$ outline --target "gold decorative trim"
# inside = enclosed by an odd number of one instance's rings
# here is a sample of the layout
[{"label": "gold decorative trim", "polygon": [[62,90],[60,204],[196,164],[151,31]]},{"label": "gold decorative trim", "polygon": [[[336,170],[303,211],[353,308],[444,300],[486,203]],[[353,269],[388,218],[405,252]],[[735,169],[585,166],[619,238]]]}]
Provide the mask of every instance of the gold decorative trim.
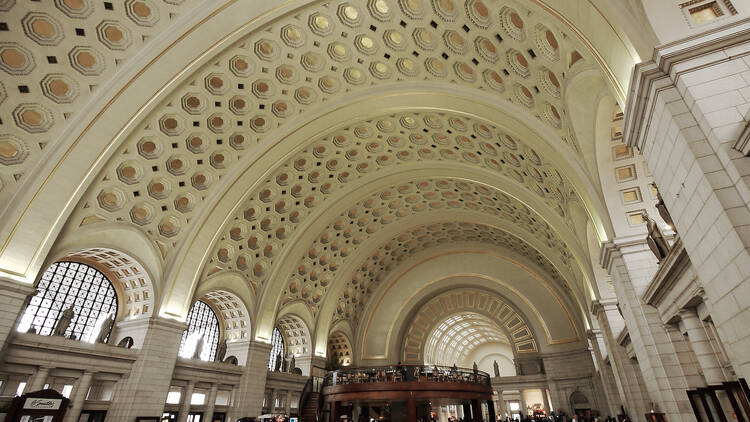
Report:
[{"label": "gold decorative trim", "polygon": [[[362,338],[367,338],[372,319],[386,294],[401,278],[416,267],[429,261],[445,256],[463,253],[489,255],[509,262],[521,268],[543,284],[543,285],[559,303],[566,314],[576,336],[570,338],[553,340],[546,323],[532,303],[516,289],[504,282],[485,275],[473,273],[456,273],[436,279],[424,284],[421,288],[411,295],[399,309],[397,315],[401,315],[404,309],[411,300],[426,288],[443,280],[454,277],[475,277],[491,281],[506,288],[521,298],[534,314],[545,332],[545,336],[549,345],[565,344],[580,341],[580,334],[568,309],[554,290],[550,287],[546,281],[539,277],[530,269],[524,265],[506,256],[498,254],[492,251],[469,249],[443,252],[423,259],[407,268],[390,282],[369,314],[368,320]],[[361,359],[385,359],[387,355],[364,355],[365,345],[362,341],[360,353]],[[394,327],[392,323],[385,340],[385,352],[388,353]]]}]

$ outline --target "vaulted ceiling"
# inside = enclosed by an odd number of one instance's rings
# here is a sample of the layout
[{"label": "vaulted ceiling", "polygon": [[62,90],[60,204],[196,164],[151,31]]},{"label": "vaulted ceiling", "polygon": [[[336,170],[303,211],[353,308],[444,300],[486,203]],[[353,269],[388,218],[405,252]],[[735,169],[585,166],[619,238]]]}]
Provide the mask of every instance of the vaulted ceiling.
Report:
[{"label": "vaulted ceiling", "polygon": [[[123,228],[137,235],[156,252],[147,271],[156,284],[154,310],[165,317],[183,318],[198,291],[226,312],[234,337],[268,339],[279,315],[308,327],[298,348],[325,353],[327,330],[340,323],[354,336],[377,291],[397,266],[408,264],[420,252],[451,243],[490,247],[522,256],[566,297],[560,303],[581,318],[591,296],[591,272],[586,229],[592,226],[602,240],[610,227],[599,192],[582,153],[593,140],[575,138],[566,90],[576,75],[594,73],[619,96],[624,78],[583,29],[544,2],[497,0],[396,0],[306,1],[251,5],[243,1],[129,0],[122,2],[55,0],[54,4],[0,1],[0,18],[11,35],[0,42],[0,203],[7,203],[0,263],[4,274],[21,280],[33,278],[51,249],[85,233]],[[118,240],[109,238],[87,247],[116,246]],[[244,287],[220,286],[228,276]],[[36,233],[40,223],[52,226],[46,234]],[[614,51],[631,51],[627,45],[617,45]],[[148,252],[127,250],[128,257]],[[200,290],[209,283],[215,291]]]}]

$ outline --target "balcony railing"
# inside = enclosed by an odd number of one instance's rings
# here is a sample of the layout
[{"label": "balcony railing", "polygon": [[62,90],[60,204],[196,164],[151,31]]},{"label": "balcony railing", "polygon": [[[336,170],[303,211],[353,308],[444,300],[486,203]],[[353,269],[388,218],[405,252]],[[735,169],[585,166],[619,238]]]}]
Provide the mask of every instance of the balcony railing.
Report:
[{"label": "balcony railing", "polygon": [[464,368],[430,365],[396,365],[392,366],[366,367],[345,369],[329,372],[324,379],[324,387],[348,384],[358,384],[380,382],[445,382],[477,384],[491,386],[491,379],[489,374],[483,371],[475,371],[471,369]]}]

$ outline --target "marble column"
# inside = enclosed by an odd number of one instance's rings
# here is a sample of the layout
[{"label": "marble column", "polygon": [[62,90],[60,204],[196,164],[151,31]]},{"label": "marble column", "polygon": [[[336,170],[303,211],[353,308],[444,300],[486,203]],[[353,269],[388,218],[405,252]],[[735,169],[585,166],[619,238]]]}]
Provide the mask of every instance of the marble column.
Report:
[{"label": "marble column", "polygon": [[271,397],[269,409],[270,409],[270,413],[276,413],[276,408],[277,410],[276,404],[277,394],[278,394],[276,389],[272,389],[271,392]]},{"label": "marble column", "polygon": [[177,422],[186,422],[190,411],[192,396],[194,391],[195,383],[193,380],[189,380],[185,388],[184,388],[181,400]]},{"label": "marble column", "polygon": [[627,327],[627,331],[649,396],[655,407],[666,415],[669,420],[691,420],[694,416],[686,392],[688,382],[682,369],[675,361],[676,350],[671,338],[662,321],[656,308],[642,300],[643,294],[658,268],[658,263],[645,241],[639,237],[617,238],[603,244],[601,259],[604,268],[608,270],[613,279],[621,311]]},{"label": "marble column", "polygon": [[287,416],[291,415],[291,409],[292,395],[292,391],[288,391],[286,392],[285,405],[285,410]]},{"label": "marble column", "polygon": [[171,383],[182,334],[186,327],[184,323],[162,318],[153,317],[148,319],[130,321],[140,325],[145,332],[142,345],[138,353],[138,357],[132,366],[129,376],[121,380],[111,402],[106,418],[106,422],[133,422],[137,416],[162,415]]},{"label": "marble column", "polygon": [[248,342],[247,361],[245,368],[240,380],[232,406],[231,410],[233,418],[254,417],[262,413],[262,405],[265,394],[266,377],[268,372],[267,368],[271,347],[269,343],[254,341]]},{"label": "marble column", "polygon": [[520,413],[522,417],[527,416],[528,416],[528,411],[524,391],[525,393],[525,390],[521,390],[519,391],[520,395]]},{"label": "marble column", "polygon": [[507,412],[507,409],[503,395],[503,390],[496,390],[497,394],[497,411],[500,415],[504,417]]},{"label": "marble column", "polygon": [[544,388],[540,390],[542,395],[544,408],[547,414],[549,414],[551,410],[548,395],[548,389]]},{"label": "marble column", "polygon": [[678,315],[681,319],[682,326],[686,332],[689,341],[702,372],[706,383],[710,385],[720,384],[726,380],[720,364],[707,336],[703,325],[698,316],[695,308],[681,310]]},{"label": "marble column", "polygon": [[213,418],[217,394],[219,385],[215,383],[212,384],[209,392],[207,401],[205,407],[203,418],[203,422],[212,422]]},{"label": "marble column", "polygon": [[49,372],[51,368],[42,366],[38,370],[28,383],[26,391],[29,392],[37,391],[43,389],[44,386],[49,376]]},{"label": "marble column", "polygon": [[86,397],[92,382],[93,372],[84,371],[82,375],[75,383],[70,399],[70,407],[64,417],[63,422],[76,422],[79,418],[84,406]]}]

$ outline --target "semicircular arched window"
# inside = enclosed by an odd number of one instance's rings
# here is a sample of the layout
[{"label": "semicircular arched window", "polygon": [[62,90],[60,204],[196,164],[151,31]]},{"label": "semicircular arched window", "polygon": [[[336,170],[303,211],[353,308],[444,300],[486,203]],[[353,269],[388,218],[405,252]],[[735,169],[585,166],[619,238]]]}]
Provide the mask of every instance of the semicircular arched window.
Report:
[{"label": "semicircular arched window", "polygon": [[[214,361],[215,359],[220,337],[220,328],[218,319],[212,308],[204,302],[199,300],[192,307],[188,315],[186,323],[188,327],[183,333],[179,352],[179,356],[185,358],[191,358],[195,357],[204,361]],[[197,351],[198,356],[195,356]]]},{"label": "semicircular arched window", "polygon": [[[108,320],[113,321],[118,311],[118,301],[114,286],[100,271],[88,265],[76,262],[62,261],[53,264],[44,272],[37,286],[37,293],[30,301],[25,310],[17,329],[21,332],[34,332],[41,335],[52,335],[64,312],[72,307],[73,315],[64,333],[65,337],[93,343],[101,336],[106,343],[112,328],[112,324],[108,324]],[[106,329],[106,335],[100,336],[101,331]]]},{"label": "semicircular arched window", "polygon": [[274,371],[276,367],[278,360],[279,362],[279,369],[283,368],[283,364],[285,357],[285,347],[283,337],[279,329],[278,328],[274,328],[271,339],[271,343],[272,347],[269,355],[268,370],[270,371]]}]

